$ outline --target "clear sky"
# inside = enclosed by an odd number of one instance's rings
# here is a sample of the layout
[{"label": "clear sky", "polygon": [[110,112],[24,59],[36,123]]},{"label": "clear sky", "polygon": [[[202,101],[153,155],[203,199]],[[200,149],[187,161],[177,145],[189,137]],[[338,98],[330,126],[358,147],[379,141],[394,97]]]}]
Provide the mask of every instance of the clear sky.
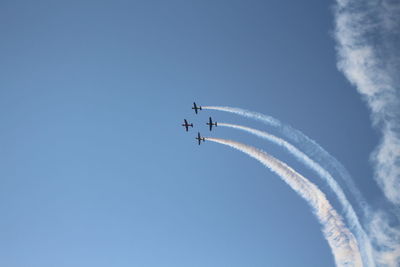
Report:
[{"label": "clear sky", "polygon": [[[261,148],[289,164],[328,193],[326,185],[282,149],[248,134],[219,126],[210,133],[204,124],[210,115],[218,122],[236,123],[264,130],[273,130],[260,123],[231,114],[214,111],[201,111],[197,116],[190,108],[194,100],[201,105],[222,105],[245,108],[273,116],[305,133],[332,154],[347,168],[361,192],[375,206],[383,205],[382,194],[374,179],[368,156],[379,142],[379,133],[371,127],[370,112],[361,97],[336,66],[333,1],[239,1],[235,0],[199,1],[102,1],[49,1],[0,0],[0,266],[16,267],[111,266],[237,267],[242,266],[334,266],[333,256],[310,207],[279,178],[253,159],[224,146],[208,142],[198,146],[193,139],[198,130],[205,136],[232,139]],[[185,117],[196,125],[187,134],[180,125]],[[332,204],[341,212],[333,197]]]}]

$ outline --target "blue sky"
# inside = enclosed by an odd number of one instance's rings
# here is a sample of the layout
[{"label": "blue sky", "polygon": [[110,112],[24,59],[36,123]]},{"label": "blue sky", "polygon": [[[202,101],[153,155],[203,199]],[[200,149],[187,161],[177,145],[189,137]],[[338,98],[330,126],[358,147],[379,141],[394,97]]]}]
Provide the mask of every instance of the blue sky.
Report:
[{"label": "blue sky", "polygon": [[[2,0],[0,7],[0,265],[13,267],[84,266],[334,266],[333,256],[308,205],[274,174],[252,159],[238,152],[210,142],[198,147],[193,140],[198,130],[204,135],[232,139],[256,146],[284,161],[314,182],[329,195],[325,184],[314,178],[314,174],[278,147],[244,133],[221,127],[210,133],[204,124],[210,115],[217,121],[241,124],[277,133],[261,123],[218,111],[203,111],[197,115],[189,108],[194,100],[201,105],[224,105],[244,108],[271,115],[300,130],[316,141],[340,161],[350,172],[357,186],[374,208],[384,206],[383,194],[373,178],[373,167],[369,161],[370,154],[379,141],[379,132],[371,127],[370,112],[359,94],[338,69],[335,47],[333,1],[196,1],[14,1]],[[180,125],[185,117],[196,127],[187,134]],[[332,196],[332,204],[341,212],[340,207]]]}]

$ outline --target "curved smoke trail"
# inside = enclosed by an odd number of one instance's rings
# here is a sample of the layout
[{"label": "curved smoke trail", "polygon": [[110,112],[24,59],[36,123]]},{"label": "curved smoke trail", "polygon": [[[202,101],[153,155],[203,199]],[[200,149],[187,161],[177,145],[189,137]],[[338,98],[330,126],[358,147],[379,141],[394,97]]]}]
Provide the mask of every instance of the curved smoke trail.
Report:
[{"label": "curved smoke trail", "polygon": [[243,152],[259,161],[269,169],[277,174],[296,192],[305,199],[312,208],[314,213],[322,225],[324,237],[327,240],[332,252],[337,266],[362,266],[361,258],[356,239],[346,227],[341,217],[330,204],[323,192],[320,191],[316,185],[311,182],[284,163],[264,152],[253,147],[242,144],[234,141],[215,138],[205,138],[206,140],[211,141],[229,146]]},{"label": "curved smoke trail", "polygon": [[244,109],[224,106],[202,106],[202,109],[217,110],[237,114],[246,117],[258,120],[266,124],[275,128],[286,137],[296,144],[299,148],[325,168],[329,170],[330,173],[337,173],[342,178],[357,201],[357,204],[361,206],[365,216],[368,216],[369,212],[369,208],[364,198],[358,189],[356,188],[350,175],[343,165],[313,140],[308,137],[300,131],[282,123],[277,119],[270,116],[255,112],[249,111]]},{"label": "curved smoke trail", "polygon": [[350,228],[354,230],[359,242],[360,247],[366,266],[374,266],[373,259],[373,252],[370,241],[359,221],[358,217],[355,212],[352,206],[345,195],[342,189],[330,174],[316,162],[310,158],[296,147],[284,140],[266,132],[258,130],[245,126],[218,122],[218,126],[228,127],[245,131],[267,140],[272,142],[284,148],[301,162],[314,171],[327,182],[331,189],[336,195],[344,210],[346,218],[349,223]]}]

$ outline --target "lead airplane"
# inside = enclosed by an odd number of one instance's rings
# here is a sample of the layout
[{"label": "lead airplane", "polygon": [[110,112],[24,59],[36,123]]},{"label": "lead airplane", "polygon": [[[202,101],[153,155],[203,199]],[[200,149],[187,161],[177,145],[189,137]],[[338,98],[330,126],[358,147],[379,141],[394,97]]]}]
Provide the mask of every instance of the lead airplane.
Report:
[{"label": "lead airplane", "polygon": [[210,132],[212,130],[212,126],[218,127],[217,126],[217,122],[214,122],[213,124],[212,119],[213,118],[209,117],[209,122],[205,124],[209,125]]},{"label": "lead airplane", "polygon": [[201,141],[205,142],[205,138],[203,136],[202,138],[200,134],[198,131],[198,136],[194,139],[198,140],[198,144],[200,145],[201,143]]},{"label": "lead airplane", "polygon": [[186,129],[187,132],[189,128],[189,126],[193,128],[193,123],[191,123],[189,124],[185,118],[184,120],[184,124],[181,125],[184,126]]},{"label": "lead airplane", "polygon": [[202,107],[201,106],[197,106],[195,102],[193,102],[193,106],[192,109],[194,109],[196,114],[198,114],[198,110],[202,110]]}]

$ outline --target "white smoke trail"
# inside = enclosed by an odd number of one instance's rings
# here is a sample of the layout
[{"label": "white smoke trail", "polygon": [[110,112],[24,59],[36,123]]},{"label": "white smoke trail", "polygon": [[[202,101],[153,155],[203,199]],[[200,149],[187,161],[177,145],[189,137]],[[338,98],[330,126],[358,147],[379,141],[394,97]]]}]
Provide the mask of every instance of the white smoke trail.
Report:
[{"label": "white smoke trail", "polygon": [[321,178],[325,180],[333,192],[334,192],[342,206],[347,220],[349,224],[350,229],[354,229],[356,235],[359,243],[365,266],[374,266],[373,257],[373,250],[369,239],[360,223],[358,218],[352,206],[345,195],[342,189],[330,174],[316,162],[314,161],[296,147],[284,140],[266,132],[239,125],[218,122],[219,126],[229,127],[245,131],[272,142],[284,148],[297,158],[300,161],[308,167],[316,172]]},{"label": "white smoke trail", "polygon": [[357,201],[357,204],[361,206],[366,217],[369,213],[369,208],[363,196],[354,184],[350,175],[343,165],[325,150],[317,143],[298,130],[284,124],[277,119],[267,115],[238,108],[222,106],[202,106],[202,109],[217,110],[236,114],[261,121],[268,125],[273,127],[286,137],[293,142],[303,151],[309,156],[317,161],[321,165],[331,173],[335,173],[343,179],[350,191]]},{"label": "white smoke trail", "polygon": [[338,67],[350,82],[355,86],[370,108],[373,125],[382,132],[382,140],[371,156],[375,169],[375,179],[382,190],[386,198],[397,207],[392,210],[380,211],[370,216],[370,235],[377,250],[376,258],[378,262],[386,266],[400,266],[400,233],[399,229],[400,181],[400,51],[400,1],[394,0],[382,0],[378,1],[364,0],[355,0],[349,1],[337,0],[335,15],[335,36],[337,44],[338,62]]},{"label": "white smoke trail", "polygon": [[211,141],[229,146],[243,152],[259,161],[268,168],[277,174],[296,192],[307,201],[312,208],[314,213],[322,225],[324,237],[327,240],[332,252],[337,266],[362,266],[361,258],[356,239],[346,227],[340,215],[336,212],[327,199],[323,192],[320,191],[316,185],[311,182],[284,163],[264,152],[253,147],[242,144],[234,141],[215,138],[205,138],[206,140]]}]

